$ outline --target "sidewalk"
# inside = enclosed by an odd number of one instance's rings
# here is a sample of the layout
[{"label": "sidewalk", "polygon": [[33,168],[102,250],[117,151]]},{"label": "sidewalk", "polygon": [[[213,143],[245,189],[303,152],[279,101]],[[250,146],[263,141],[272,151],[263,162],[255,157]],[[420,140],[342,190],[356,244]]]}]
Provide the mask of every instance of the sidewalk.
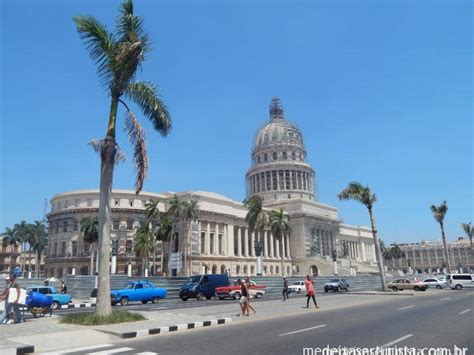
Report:
[{"label": "sidewalk", "polygon": [[[95,326],[64,325],[59,323],[60,316],[32,319],[25,323],[20,324],[0,326],[0,353],[6,353],[5,349],[13,345],[33,345],[36,352],[50,352],[60,350],[104,343],[114,343],[124,338],[155,335],[173,331],[181,331],[206,326],[214,326],[226,324],[230,322],[246,322],[254,320],[261,320],[288,315],[296,315],[315,311],[314,307],[306,309],[306,297],[294,295],[286,303],[278,299],[252,303],[257,312],[249,317],[239,317],[240,309],[238,301],[230,302],[222,302],[216,301],[216,305],[202,306],[182,309],[143,311],[132,311],[143,315],[148,319],[143,321],[111,325]],[[325,312],[331,310],[368,304],[376,302],[388,303],[400,297],[386,297],[386,295],[373,295],[343,294],[330,297],[316,297],[321,308],[316,312]],[[429,295],[431,293],[421,292],[419,294]]]}]

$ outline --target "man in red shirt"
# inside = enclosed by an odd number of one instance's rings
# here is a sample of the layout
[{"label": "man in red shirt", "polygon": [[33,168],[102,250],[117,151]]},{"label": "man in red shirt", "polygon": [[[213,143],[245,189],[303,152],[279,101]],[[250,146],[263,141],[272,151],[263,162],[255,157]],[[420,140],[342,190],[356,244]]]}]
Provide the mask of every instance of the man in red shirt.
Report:
[{"label": "man in red shirt", "polygon": [[307,277],[305,281],[305,285],[307,294],[307,308],[309,308],[309,303],[311,297],[313,301],[316,308],[319,308],[316,301],[315,296],[314,283],[312,279],[311,279],[309,275],[307,275]]}]

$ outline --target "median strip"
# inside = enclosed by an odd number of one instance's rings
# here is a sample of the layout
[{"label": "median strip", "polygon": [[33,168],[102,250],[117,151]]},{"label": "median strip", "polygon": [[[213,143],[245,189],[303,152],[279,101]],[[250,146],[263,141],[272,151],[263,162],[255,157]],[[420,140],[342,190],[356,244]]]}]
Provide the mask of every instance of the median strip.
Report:
[{"label": "median strip", "polygon": [[400,342],[413,336],[413,334],[409,334],[390,342],[385,344],[380,347],[389,347]]},{"label": "median strip", "polygon": [[447,300],[451,298],[449,297],[444,298],[440,299],[440,301]]},{"label": "median strip", "polygon": [[326,326],[324,323],[323,325],[319,325],[314,327],[307,328],[299,330],[286,333],[281,334],[278,336],[284,336],[294,334],[311,330],[324,327]]}]

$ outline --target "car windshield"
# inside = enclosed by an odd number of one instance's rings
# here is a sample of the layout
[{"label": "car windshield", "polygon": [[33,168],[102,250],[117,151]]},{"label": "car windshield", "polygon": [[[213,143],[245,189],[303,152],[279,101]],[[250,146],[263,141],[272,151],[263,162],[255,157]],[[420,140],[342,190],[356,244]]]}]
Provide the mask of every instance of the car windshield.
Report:
[{"label": "car windshield", "polygon": [[191,277],[188,281],[188,283],[192,284],[196,283],[200,283],[198,282],[200,281],[202,276],[195,276]]},{"label": "car windshield", "polygon": [[334,283],[336,283],[340,281],[340,279],[332,279],[330,280],[329,281],[329,282]]},{"label": "car windshield", "polygon": [[300,285],[302,283],[300,282],[296,282],[292,285]]},{"label": "car windshield", "polygon": [[125,289],[133,289],[133,286],[135,286],[131,283],[130,283],[126,285]]}]

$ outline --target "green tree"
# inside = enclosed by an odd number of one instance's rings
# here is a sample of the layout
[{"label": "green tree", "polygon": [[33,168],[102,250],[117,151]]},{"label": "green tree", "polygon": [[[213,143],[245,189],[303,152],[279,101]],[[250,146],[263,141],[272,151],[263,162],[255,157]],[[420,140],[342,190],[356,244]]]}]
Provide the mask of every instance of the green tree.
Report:
[{"label": "green tree", "polygon": [[272,233],[275,238],[279,241],[280,245],[281,266],[282,276],[285,276],[284,262],[283,247],[283,240],[285,236],[291,236],[291,227],[289,223],[289,217],[281,207],[279,211],[271,211],[269,217],[269,226]]},{"label": "green tree", "polygon": [[24,256],[27,249],[27,245],[29,248],[32,238],[32,225],[23,220],[23,221],[14,225],[14,229],[19,239],[19,244],[21,245],[21,249],[20,258],[21,270],[24,271],[25,267],[25,261],[23,256]]},{"label": "green tree", "polygon": [[152,251],[152,258],[153,270],[152,274],[156,276],[156,252],[158,240],[157,236],[158,230],[158,225],[160,217],[159,204],[159,200],[155,199],[150,199],[152,200],[147,201],[145,205],[145,214],[146,218],[149,223],[149,227],[151,230],[151,234],[150,234],[152,246],[153,246]]},{"label": "green tree", "polygon": [[15,246],[16,248],[20,242],[21,244],[21,239],[17,234],[15,227],[13,227],[13,229],[7,227],[4,232],[3,235],[2,242],[3,246],[5,246],[9,245],[10,247],[10,268],[9,272],[11,273],[13,272],[14,264],[14,260]]},{"label": "green tree", "polygon": [[374,216],[373,211],[373,205],[376,201],[376,195],[372,192],[368,186],[364,187],[363,185],[358,182],[351,182],[345,189],[338,194],[338,198],[341,200],[354,200],[359,202],[365,206],[368,210],[370,219],[372,232],[376,254],[377,261],[382,284],[382,288],[385,292],[386,288],[385,275],[384,264],[382,255]]},{"label": "green tree", "polygon": [[120,7],[120,14],[116,22],[115,33],[109,32],[106,27],[93,17],[89,16],[78,16],[73,18],[80,37],[84,42],[92,59],[96,62],[100,79],[110,95],[110,110],[106,132],[104,139],[93,141],[92,145],[101,157],[100,180],[99,231],[99,281],[96,314],[102,316],[109,316],[112,312],[110,294],[110,282],[109,263],[111,251],[110,244],[111,205],[114,165],[123,159],[123,154],[118,148],[116,141],[117,112],[119,103],[124,106],[126,113],[125,129],[133,146],[133,157],[136,173],[135,189],[138,194],[141,190],[148,171],[148,159],[146,149],[145,133],[140,123],[122,98],[125,97],[135,103],[152,123],[156,131],[164,137],[171,131],[171,120],[168,111],[155,86],[145,81],[139,82],[135,81],[137,69],[141,67],[150,48],[149,37],[144,31],[142,18],[134,14],[133,2],[129,0],[124,0]]},{"label": "green tree", "polygon": [[183,213],[185,206],[185,202],[182,200],[175,194],[170,202],[170,206],[168,210],[168,214],[173,220],[171,235],[168,243],[169,247],[168,264],[168,271],[171,272],[171,259],[172,253],[177,251],[177,247],[176,245],[178,241],[176,237],[176,227],[181,219],[182,219]]},{"label": "green tree", "polygon": [[441,205],[437,206],[433,205],[430,208],[433,214],[434,219],[439,223],[441,230],[445,259],[448,274],[449,273],[451,273],[451,266],[448,252],[445,234],[444,227],[444,219],[446,214],[448,210],[448,206],[445,200]]},{"label": "green tree", "polygon": [[472,225],[471,227],[471,222],[467,223],[461,223],[461,226],[464,231],[468,237],[470,241],[470,244],[471,252],[472,254],[473,244],[472,240],[474,233],[474,228]]},{"label": "green tree", "polygon": [[174,220],[166,213],[162,213],[160,216],[159,228],[157,232],[157,238],[161,243],[161,276],[165,275],[164,274],[164,247],[165,243],[168,243],[171,239],[172,233],[174,229]]},{"label": "green tree", "polygon": [[[94,255],[97,250],[97,246],[99,235],[99,224],[98,217],[86,217],[81,219],[80,224],[80,230],[83,234],[84,240],[85,243],[90,244],[90,275],[94,275]],[[97,258],[96,262],[98,263],[99,260],[97,252]]]},{"label": "green tree", "polygon": [[47,246],[48,240],[48,234],[46,230],[46,227],[43,221],[36,221],[31,225],[32,237],[30,243],[32,249],[36,254],[35,273],[35,277],[39,279],[40,272],[40,268],[42,255]]},{"label": "green tree", "polygon": [[148,262],[149,256],[153,250],[152,231],[149,226],[148,220],[144,220],[139,227],[136,232],[134,239],[134,252],[136,256],[142,258],[142,275],[146,274],[145,273],[145,269],[148,269]]},{"label": "green tree", "polygon": [[264,231],[268,226],[269,216],[268,212],[263,209],[263,205],[261,197],[257,195],[254,195],[244,200],[244,205],[248,211],[245,218],[248,225],[250,235],[255,232],[256,236],[256,241],[255,250],[257,258],[257,274],[261,275],[262,271],[262,255],[263,244],[262,240]]},{"label": "green tree", "polygon": [[[188,201],[184,201],[182,207],[182,211],[181,216],[182,220],[186,223],[187,231],[184,242],[184,262],[185,272],[184,270],[186,276],[190,275],[192,270],[191,263],[191,258],[192,254],[190,248],[192,233],[191,223],[198,220],[199,213],[199,209],[198,202],[194,200],[190,200]],[[188,265],[188,255],[189,257],[189,268]]]}]

